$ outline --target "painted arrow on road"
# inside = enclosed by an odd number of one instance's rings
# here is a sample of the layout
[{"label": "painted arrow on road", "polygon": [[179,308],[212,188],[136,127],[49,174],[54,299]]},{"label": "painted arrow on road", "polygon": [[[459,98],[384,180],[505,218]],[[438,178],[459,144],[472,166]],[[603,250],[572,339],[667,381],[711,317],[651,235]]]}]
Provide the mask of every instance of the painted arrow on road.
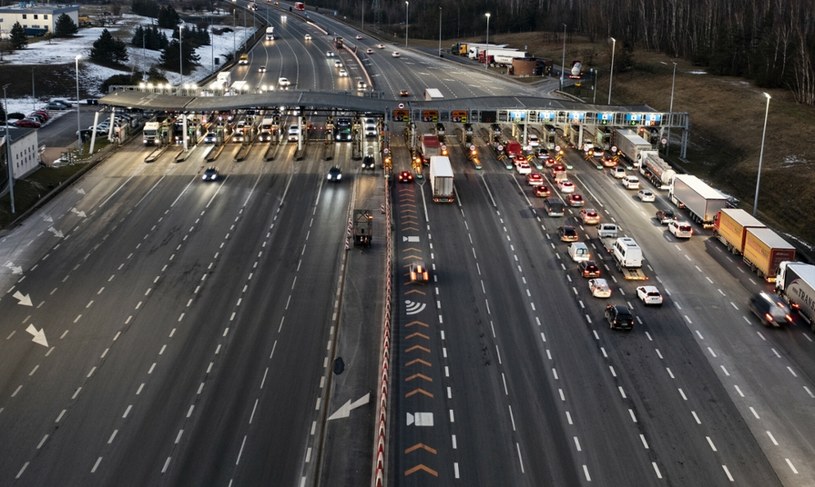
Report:
[{"label": "painted arrow on road", "polygon": [[404,241],[402,242],[409,242],[413,243],[416,242],[420,242],[420,238],[417,236],[403,236],[402,240]]},{"label": "painted arrow on road", "polygon": [[37,344],[39,344],[47,348],[48,344],[45,334],[44,329],[37,330],[33,324],[27,327],[25,331],[33,336],[32,341]]},{"label": "painted arrow on road", "polygon": [[86,218],[86,213],[83,211],[78,210],[75,208],[71,208],[71,212],[75,214],[81,218]]},{"label": "painted arrow on road", "polygon": [[349,417],[351,411],[359,407],[368,403],[370,399],[370,393],[367,393],[359,399],[352,402],[350,399],[344,404],[334,413],[330,416],[329,416],[328,420],[338,419],[345,418]]},{"label": "painted arrow on road", "polygon": [[32,302],[29,295],[23,295],[20,291],[16,291],[13,295],[14,298],[18,300],[18,304],[20,305],[27,306],[32,306]]},{"label": "painted arrow on road", "polygon": [[5,266],[5,267],[9,268],[12,272],[12,274],[22,274],[22,267],[20,266],[16,266],[11,262],[7,262]]},{"label": "painted arrow on road", "polygon": [[59,238],[63,238],[64,236],[64,234],[60,231],[51,226],[48,230],[50,232],[55,236]]},{"label": "painted arrow on road", "polygon": [[52,223],[53,222],[53,218],[49,215],[48,214],[44,214],[43,216],[43,220],[48,223]]},{"label": "painted arrow on road", "polygon": [[81,195],[85,195],[86,193],[84,189],[80,188],[79,187],[76,191],[77,193]]}]

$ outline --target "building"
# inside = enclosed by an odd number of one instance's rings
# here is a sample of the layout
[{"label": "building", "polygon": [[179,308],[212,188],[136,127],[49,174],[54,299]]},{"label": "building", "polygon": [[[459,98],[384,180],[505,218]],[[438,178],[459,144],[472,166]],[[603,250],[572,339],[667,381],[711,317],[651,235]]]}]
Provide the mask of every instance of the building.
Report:
[{"label": "building", "polygon": [[79,5],[59,5],[18,2],[12,5],[0,7],[0,36],[7,39],[14,24],[19,22],[28,36],[43,35],[47,32],[54,32],[57,19],[64,13],[71,18],[75,25],[79,26]]},{"label": "building", "polygon": [[[10,128],[9,132],[12,140],[11,147],[12,171],[15,180],[20,179],[37,169],[40,163],[40,159],[37,130],[24,128]],[[7,175],[8,171],[5,163],[6,159],[6,128],[0,128],[0,158],[3,162],[2,167],[3,174],[0,179],[7,180]]]}]

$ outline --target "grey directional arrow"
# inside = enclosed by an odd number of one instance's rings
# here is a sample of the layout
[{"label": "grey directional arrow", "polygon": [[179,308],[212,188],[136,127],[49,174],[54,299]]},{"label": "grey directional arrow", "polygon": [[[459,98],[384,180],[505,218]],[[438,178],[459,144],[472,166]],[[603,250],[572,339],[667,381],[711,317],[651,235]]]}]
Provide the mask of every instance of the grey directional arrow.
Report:
[{"label": "grey directional arrow", "polygon": [[27,306],[32,306],[32,302],[30,298],[30,295],[23,295],[20,291],[16,291],[13,295],[14,298],[18,300],[18,304],[20,305]]},{"label": "grey directional arrow", "polygon": [[329,420],[345,418],[349,417],[351,411],[359,407],[368,403],[370,399],[370,393],[367,393],[359,399],[352,402],[350,399],[344,404],[327,419]]},{"label": "grey directional arrow", "polygon": [[44,214],[43,216],[43,220],[46,222],[51,223],[53,222],[53,218],[49,215],[48,214]]},{"label": "grey directional arrow", "polygon": [[26,331],[33,336],[32,341],[37,344],[39,344],[43,346],[48,347],[48,343],[45,334],[44,329],[37,330],[35,326],[32,324],[27,327]]},{"label": "grey directional arrow", "polygon": [[11,262],[7,262],[5,266],[5,267],[9,268],[12,272],[12,274],[22,274],[22,267],[18,266],[13,266],[15,265]]},{"label": "grey directional arrow", "polygon": [[73,213],[82,218],[84,218],[86,217],[86,213],[83,211],[77,210],[76,208],[72,208],[71,211]]},{"label": "grey directional arrow", "polygon": [[63,238],[64,236],[64,234],[60,231],[51,226],[48,230],[50,232],[55,236],[58,238]]}]

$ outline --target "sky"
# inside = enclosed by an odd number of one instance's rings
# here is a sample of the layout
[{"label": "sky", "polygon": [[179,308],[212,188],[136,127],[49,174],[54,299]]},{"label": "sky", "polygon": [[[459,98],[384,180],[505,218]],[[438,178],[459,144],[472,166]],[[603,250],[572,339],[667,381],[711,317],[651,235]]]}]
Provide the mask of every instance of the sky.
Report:
[{"label": "sky", "polygon": [[[81,55],[80,64],[80,75],[84,91],[88,90],[115,74],[129,73],[134,69],[140,70],[144,63],[158,64],[161,55],[160,51],[143,50],[129,45],[135,29],[138,25],[152,25],[154,19],[129,14],[125,14],[115,26],[109,26],[108,30],[127,44],[130,70],[120,71],[92,64],[87,60],[93,43],[98,39],[104,28],[98,27],[80,29],[74,38],[34,42],[30,43],[27,48],[3,56],[3,63],[8,64],[73,64],[77,54]],[[225,55],[232,52],[234,43],[239,46],[252,34],[251,24],[245,29],[239,24],[234,35],[230,32],[217,36],[211,36],[212,46],[200,46],[196,51],[200,58],[200,66],[192,73],[184,76],[184,82],[197,82],[209,75],[212,70],[212,57],[221,55],[220,65],[223,65]],[[29,113],[34,106],[41,107],[47,102],[30,98],[7,99],[9,113],[16,112]],[[176,83],[180,80],[177,72],[165,72],[166,78],[172,83]],[[170,29],[160,29],[171,39],[173,34]],[[213,24],[214,28],[229,27],[233,26]]]}]

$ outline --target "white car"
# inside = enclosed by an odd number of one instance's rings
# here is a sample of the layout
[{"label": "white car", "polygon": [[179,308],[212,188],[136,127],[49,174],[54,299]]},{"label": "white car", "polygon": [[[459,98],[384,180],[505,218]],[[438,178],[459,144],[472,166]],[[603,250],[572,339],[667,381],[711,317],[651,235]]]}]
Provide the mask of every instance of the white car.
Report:
[{"label": "white car", "polygon": [[565,194],[568,193],[574,193],[575,189],[575,184],[570,181],[566,179],[561,180],[557,181],[557,185],[561,192]]},{"label": "white car", "polygon": [[371,48],[367,48],[366,50],[366,54],[373,54],[374,50]]},{"label": "white car", "polygon": [[637,176],[629,175],[623,177],[621,181],[622,184],[626,189],[633,190],[639,189],[639,180]]},{"label": "white car", "polygon": [[328,57],[330,58],[335,56],[335,53],[332,51],[326,51],[326,57]]},{"label": "white car", "polygon": [[360,34],[358,34],[355,36],[356,40],[362,40],[363,38],[364,37]]},{"label": "white car", "polygon": [[614,178],[621,179],[626,177],[626,173],[625,168],[624,168],[620,166],[615,166],[611,171],[612,174]]},{"label": "white car", "polygon": [[518,174],[525,175],[530,174],[532,171],[530,164],[524,160],[519,160],[515,162],[515,167]]},{"label": "white car", "polygon": [[607,281],[603,278],[595,278],[588,281],[589,288],[593,296],[599,298],[611,298],[611,290],[609,286]]},{"label": "white car", "polygon": [[286,78],[284,77],[280,77],[278,80],[278,85],[281,87],[287,87],[291,86],[291,82]]},{"label": "white car", "polygon": [[533,148],[536,148],[540,146],[540,140],[538,136],[533,134],[530,134],[527,139],[528,141],[528,145]]},{"label": "white car", "polygon": [[300,127],[297,125],[291,125],[288,130],[288,136],[287,140],[290,142],[297,142],[300,136]]},{"label": "white car", "polygon": [[385,45],[380,43],[375,46],[379,49],[384,49],[385,47]]},{"label": "white car", "polygon": [[337,59],[334,62],[334,66],[337,68],[342,68],[343,66],[343,64],[341,60]]},{"label": "white car", "polygon": [[681,221],[673,220],[668,223],[668,228],[670,232],[677,238],[682,238],[689,239],[693,236],[693,231],[692,227],[688,221]]},{"label": "white car", "polygon": [[638,191],[638,198],[643,202],[654,202],[655,200],[655,194],[651,191],[647,189],[642,189]]},{"label": "white car", "polygon": [[340,68],[338,72],[338,75],[341,77],[347,77],[348,75],[348,73],[346,69],[344,68]]},{"label": "white car", "polygon": [[663,302],[663,298],[659,290],[654,286],[641,286],[636,288],[638,298],[646,305],[661,305]]},{"label": "white car", "polygon": [[392,53],[392,57],[397,58],[399,58],[401,55],[399,51],[395,51]]},{"label": "white car", "polygon": [[312,39],[311,35],[309,34],[305,34],[304,39],[306,41],[311,41]]}]

